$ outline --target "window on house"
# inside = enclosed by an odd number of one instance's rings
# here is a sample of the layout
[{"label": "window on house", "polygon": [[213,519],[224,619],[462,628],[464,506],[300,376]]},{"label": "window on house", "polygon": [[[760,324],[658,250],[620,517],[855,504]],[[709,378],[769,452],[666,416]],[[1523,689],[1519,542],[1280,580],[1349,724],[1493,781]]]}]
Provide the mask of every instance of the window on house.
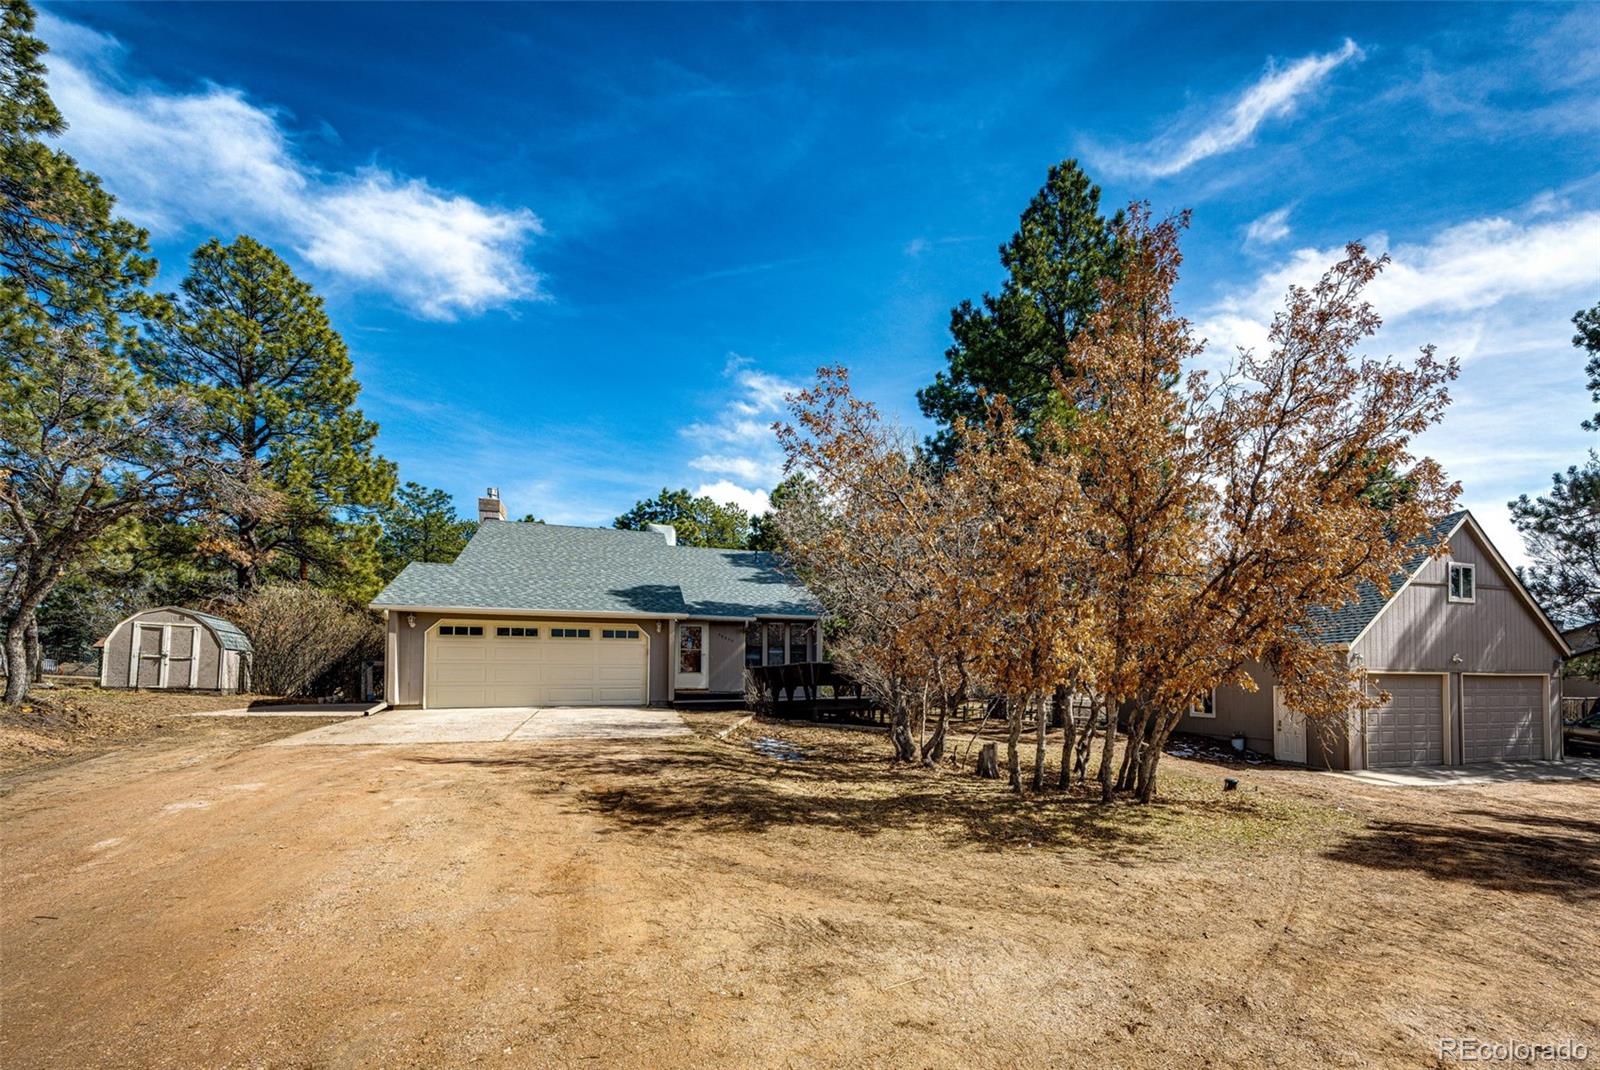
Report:
[{"label": "window on house", "polygon": [[634,629],[602,629],[601,635],[602,639],[638,639],[640,634],[638,630]]},{"label": "window on house", "polygon": [[551,628],[550,632],[551,638],[590,638],[591,634],[590,629],[584,628]]},{"label": "window on house", "polygon": [[1448,597],[1450,602],[1475,602],[1475,566],[1472,564],[1451,562],[1449,566],[1449,589]]},{"label": "window on house", "polygon": [[766,665],[781,665],[785,663],[784,657],[786,642],[786,626],[781,624],[768,624],[766,630],[767,636],[766,659]]},{"label": "window on house", "polygon": [[1188,710],[1189,717],[1210,719],[1215,718],[1215,690],[1202,695]]},{"label": "window on house", "polygon": [[745,641],[745,667],[759,667],[762,663],[762,624],[753,622],[747,625]]},{"label": "window on house", "polygon": [[810,653],[812,628],[792,624],[789,628],[789,655],[788,659],[791,664],[809,662],[811,658]]},{"label": "window on house", "polygon": [[532,638],[538,636],[538,629],[533,627],[513,626],[502,626],[496,628],[496,635],[500,637],[521,637]]},{"label": "window on house", "polygon": [[441,625],[438,630],[438,634],[442,636],[473,637],[480,637],[484,634],[482,626],[445,625]]}]

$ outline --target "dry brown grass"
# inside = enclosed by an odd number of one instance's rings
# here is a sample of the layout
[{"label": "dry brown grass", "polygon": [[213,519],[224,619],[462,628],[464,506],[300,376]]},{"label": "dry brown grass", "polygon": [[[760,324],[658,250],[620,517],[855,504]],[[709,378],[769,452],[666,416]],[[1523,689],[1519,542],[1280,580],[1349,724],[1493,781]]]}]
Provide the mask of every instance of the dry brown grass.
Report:
[{"label": "dry brown grass", "polygon": [[[1438,1036],[1546,1039],[1600,1036],[1591,965],[1600,936],[1600,784],[1576,783],[1401,791],[1272,767],[1233,771],[1242,787],[1224,794],[1218,767],[1171,760],[1158,807],[1102,806],[1078,797],[1014,798],[963,773],[893,769],[882,740],[858,733],[761,724],[730,737],[587,744],[262,748],[238,721],[207,734],[166,736],[143,746],[4,779],[0,1064],[11,1066],[971,1066],[1434,1066]],[[777,738],[798,762],[757,749],[761,738]]]}]

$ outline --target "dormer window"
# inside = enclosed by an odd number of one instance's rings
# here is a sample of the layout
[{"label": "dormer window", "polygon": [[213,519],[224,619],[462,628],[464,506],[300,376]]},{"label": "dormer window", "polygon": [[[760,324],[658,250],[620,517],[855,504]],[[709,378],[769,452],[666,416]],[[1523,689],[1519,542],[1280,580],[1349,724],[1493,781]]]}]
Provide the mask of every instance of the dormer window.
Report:
[{"label": "dormer window", "polygon": [[1470,603],[1475,602],[1475,565],[1468,563],[1451,562],[1448,567],[1448,598],[1449,602]]}]

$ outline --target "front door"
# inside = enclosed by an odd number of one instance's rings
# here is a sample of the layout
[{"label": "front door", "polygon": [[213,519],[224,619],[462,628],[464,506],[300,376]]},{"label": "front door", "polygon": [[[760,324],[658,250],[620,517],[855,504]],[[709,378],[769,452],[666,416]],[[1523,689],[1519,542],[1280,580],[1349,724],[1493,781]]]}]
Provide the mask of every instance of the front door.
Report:
[{"label": "front door", "polygon": [[1282,688],[1274,686],[1273,695],[1274,719],[1273,742],[1275,760],[1282,762],[1306,763],[1307,757],[1306,723],[1304,717],[1288,708],[1284,701]]},{"label": "front door", "polygon": [[680,623],[677,628],[675,688],[686,690],[704,689],[708,687],[708,650],[709,626],[701,623]]}]

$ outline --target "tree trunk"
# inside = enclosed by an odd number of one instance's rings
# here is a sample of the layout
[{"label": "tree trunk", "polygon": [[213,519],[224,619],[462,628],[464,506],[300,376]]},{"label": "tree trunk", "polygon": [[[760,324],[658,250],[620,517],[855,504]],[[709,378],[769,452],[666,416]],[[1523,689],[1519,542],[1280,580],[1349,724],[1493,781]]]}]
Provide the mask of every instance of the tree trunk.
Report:
[{"label": "tree trunk", "polygon": [[999,779],[998,760],[998,748],[996,743],[988,742],[981,747],[977,764],[976,773],[979,778],[994,779]]},{"label": "tree trunk", "polygon": [[1064,685],[1056,687],[1052,697],[1052,706],[1056,711],[1064,730],[1064,734],[1058,783],[1058,790],[1065,792],[1071,790],[1073,754],[1076,727],[1071,706],[1071,690]]},{"label": "tree trunk", "polygon": [[1021,704],[1011,699],[1007,699],[1008,741],[1007,763],[1009,784],[1012,791],[1019,794],[1023,791],[1020,773],[1020,744],[1023,710]]},{"label": "tree trunk", "polygon": [[1116,718],[1113,712],[1115,701],[1114,696],[1104,695],[1100,701],[1105,720],[1103,736],[1103,749],[1097,776],[1101,786],[1101,801],[1108,803],[1113,800],[1113,785],[1111,768],[1115,750],[1115,743],[1117,727]]},{"label": "tree trunk", "polygon": [[903,705],[897,703],[891,715],[890,738],[895,751],[896,761],[910,763],[916,759],[917,751],[916,745],[911,733],[908,714]]},{"label": "tree trunk", "polygon": [[1141,703],[1136,706],[1125,736],[1125,747],[1116,782],[1116,790],[1130,790],[1133,786],[1135,774],[1146,743],[1147,732],[1150,726],[1150,713],[1148,707]]},{"label": "tree trunk", "polygon": [[1035,748],[1032,789],[1036,794],[1043,792],[1045,783],[1045,768],[1047,733],[1052,706],[1048,709],[1041,703],[1035,703]]},{"label": "tree trunk", "polygon": [[29,677],[27,672],[25,638],[23,630],[17,618],[14,614],[8,625],[6,640],[6,663],[7,677],[4,701],[9,705],[18,705],[25,699],[28,689]]},{"label": "tree trunk", "polygon": [[948,702],[942,702],[938,710],[933,736],[922,747],[922,761],[925,766],[934,767],[942,758],[945,747],[948,719]]},{"label": "tree trunk", "polygon": [[30,682],[39,682],[43,676],[41,643],[39,638],[37,616],[35,612],[28,622],[24,633],[27,659],[26,666],[27,677]]}]

